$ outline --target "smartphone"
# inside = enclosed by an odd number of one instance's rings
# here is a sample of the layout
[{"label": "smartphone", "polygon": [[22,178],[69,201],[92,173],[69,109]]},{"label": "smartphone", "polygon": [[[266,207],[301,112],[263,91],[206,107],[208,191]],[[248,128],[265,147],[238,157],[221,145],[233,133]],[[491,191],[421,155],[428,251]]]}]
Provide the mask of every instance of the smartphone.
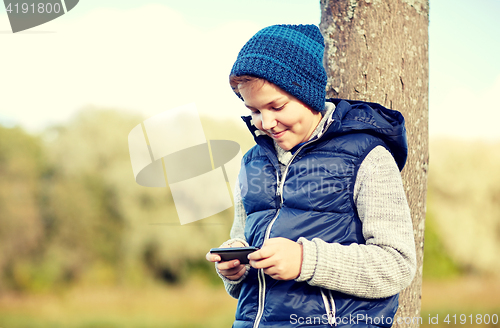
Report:
[{"label": "smartphone", "polygon": [[222,261],[226,261],[238,259],[241,264],[248,264],[249,262],[247,256],[251,253],[256,251],[260,248],[252,247],[233,247],[229,248],[211,248],[210,253],[214,254],[218,254],[221,258]]}]

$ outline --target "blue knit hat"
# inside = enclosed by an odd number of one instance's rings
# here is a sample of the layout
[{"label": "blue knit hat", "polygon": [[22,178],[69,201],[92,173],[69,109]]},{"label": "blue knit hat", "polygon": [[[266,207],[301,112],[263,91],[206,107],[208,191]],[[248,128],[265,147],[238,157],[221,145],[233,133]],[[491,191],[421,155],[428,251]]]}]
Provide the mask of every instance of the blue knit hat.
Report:
[{"label": "blue knit hat", "polygon": [[318,112],[323,111],[325,102],[327,77],[323,65],[324,39],[316,25],[274,25],[265,28],[256,33],[244,46],[240,51],[229,75],[234,76],[250,75],[261,78],[276,85]]}]

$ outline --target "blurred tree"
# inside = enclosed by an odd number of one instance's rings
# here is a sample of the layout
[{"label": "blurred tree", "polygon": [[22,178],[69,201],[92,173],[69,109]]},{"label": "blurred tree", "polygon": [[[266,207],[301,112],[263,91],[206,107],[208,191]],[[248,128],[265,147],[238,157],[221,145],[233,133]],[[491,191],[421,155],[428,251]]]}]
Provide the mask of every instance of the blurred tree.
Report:
[{"label": "blurred tree", "polygon": [[[60,289],[76,283],[108,284],[121,283],[142,284],[153,278],[172,283],[178,283],[200,270],[210,277],[215,276],[213,266],[203,258],[208,249],[218,245],[227,238],[232,220],[232,208],[204,220],[181,227],[169,188],[149,188],[140,186],[134,181],[128,147],[128,133],[145,118],[115,110],[92,108],[85,108],[64,125],[51,127],[40,136],[31,136],[19,128],[0,128],[0,290],[14,289],[27,292]],[[242,122],[240,130],[233,124],[205,118],[203,124],[207,137],[234,140],[241,138],[244,127]]]},{"label": "blurred tree", "polygon": [[418,262],[417,274],[411,285],[400,294],[400,306],[396,317],[418,317],[420,312],[424,230],[428,157],[428,19],[429,7],[428,0],[321,0],[321,29],[326,42],[325,58],[328,76],[327,94],[332,97],[362,100],[376,102],[401,112],[405,116],[408,135],[409,153],[408,160],[402,175],[413,220]]},{"label": "blurred tree", "polygon": [[[150,276],[169,282],[177,282],[188,276],[187,271],[191,266],[208,265],[203,256],[209,248],[220,244],[228,232],[231,217],[229,210],[210,218],[181,227],[169,188],[149,188],[138,185],[134,180],[128,147],[128,134],[143,118],[112,110],[86,108],[65,126],[55,127],[47,132],[47,146],[54,172],[47,187],[50,191],[47,215],[53,220],[54,247],[61,252],[73,254],[65,257],[67,275],[84,279],[110,279],[114,281],[140,281]],[[209,131],[221,130],[221,123],[204,118],[204,130]]]},{"label": "blurred tree", "polygon": [[[433,229],[439,237],[441,251],[447,254],[460,270],[462,274],[469,275],[493,276],[500,277],[500,263],[497,258],[500,251],[500,176],[492,173],[497,171],[500,166],[500,153],[494,149],[500,149],[500,143],[493,141],[441,139],[434,139],[431,144],[430,151],[432,158],[432,168],[429,174],[427,210],[429,214],[426,224],[426,235],[429,228]],[[428,243],[429,239],[426,237],[426,255],[434,256],[431,246],[437,243]],[[437,268],[428,268],[433,271]]]},{"label": "blurred tree", "polygon": [[425,234],[425,242],[423,274],[427,279],[447,279],[455,277],[462,273],[462,269],[451,257],[448,251],[442,241],[441,235],[438,233],[438,229],[436,227],[436,219],[431,209],[432,197],[431,190],[433,187],[430,179],[429,182],[428,189],[429,189],[427,201],[428,204],[427,209],[425,225],[426,225]]},{"label": "blurred tree", "polygon": [[47,198],[45,216],[50,219],[51,227],[49,245],[52,261],[59,264],[63,278],[72,282],[87,281],[94,283],[114,283],[126,280],[128,275],[142,275],[141,244],[130,240],[135,227],[145,215],[149,209],[163,200],[163,206],[168,204],[165,192],[154,195],[142,190],[133,190],[134,184],[128,151],[127,136],[129,132],[143,118],[133,115],[127,115],[114,110],[87,108],[79,112],[67,125],[53,127],[45,133],[46,145],[53,171],[50,177],[45,181]]},{"label": "blurred tree", "polygon": [[40,181],[45,165],[42,148],[39,139],[29,135],[19,128],[5,128],[0,126],[0,271],[0,289],[12,288],[21,289],[29,284],[30,276],[27,269],[30,259],[40,253],[38,247],[40,240],[44,238],[42,220],[39,206],[41,186]]}]

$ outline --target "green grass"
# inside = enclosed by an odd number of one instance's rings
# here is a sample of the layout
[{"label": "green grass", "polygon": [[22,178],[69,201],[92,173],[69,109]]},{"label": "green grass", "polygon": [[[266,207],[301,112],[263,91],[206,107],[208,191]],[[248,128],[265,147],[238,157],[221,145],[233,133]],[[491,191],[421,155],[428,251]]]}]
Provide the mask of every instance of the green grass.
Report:
[{"label": "green grass", "polygon": [[[489,278],[469,276],[470,277],[458,277],[454,279],[428,281],[424,281],[422,293],[422,323],[421,327],[432,327],[436,328],[447,327],[481,327],[485,328],[500,327],[500,281],[494,277]],[[478,314],[484,318],[485,315],[490,315],[490,324],[476,322],[476,317]],[[495,313],[498,317],[498,324],[493,324],[491,318]],[[461,317],[467,319],[461,321]],[[472,314],[472,325],[470,316]],[[447,317],[448,322],[444,322]]]},{"label": "green grass", "polygon": [[182,286],[149,286],[141,289],[99,288],[77,288],[57,294],[19,295],[3,295],[0,299],[0,328],[6,328],[148,328],[171,327],[175,328],[190,327],[230,327],[233,321],[236,301],[226,294],[222,285],[216,286],[208,286],[198,282],[193,282],[188,285]]},{"label": "green grass", "polygon": [[6,316],[1,318],[2,323],[2,327],[33,328],[163,328],[167,327],[178,328],[213,327],[230,327],[232,323],[232,319],[218,319],[210,318],[206,321],[200,322],[200,320],[183,320],[181,321],[173,319],[169,320],[165,319],[128,316],[122,317],[123,316],[96,317],[76,318],[70,321],[48,320],[40,320],[40,318],[33,316],[22,317],[14,315],[12,316]]},{"label": "green grass", "polygon": [[[225,293],[222,283],[213,284],[194,279],[188,283],[180,286],[150,285],[141,288],[95,287],[80,287],[56,292],[40,294],[0,294],[0,328],[185,328],[214,328],[231,327],[237,302]],[[485,328],[500,327],[500,324],[475,324],[476,315],[495,314],[500,315],[500,282],[496,279],[462,278],[450,280],[425,281],[423,287],[421,319],[423,323],[421,327],[443,328],[448,327],[481,327]],[[460,324],[460,314],[467,316],[467,323]],[[429,323],[430,318],[438,317],[438,325]],[[448,314],[451,323],[443,322]],[[453,314],[457,315],[457,324],[453,322]],[[471,313],[474,323],[470,324]]]}]

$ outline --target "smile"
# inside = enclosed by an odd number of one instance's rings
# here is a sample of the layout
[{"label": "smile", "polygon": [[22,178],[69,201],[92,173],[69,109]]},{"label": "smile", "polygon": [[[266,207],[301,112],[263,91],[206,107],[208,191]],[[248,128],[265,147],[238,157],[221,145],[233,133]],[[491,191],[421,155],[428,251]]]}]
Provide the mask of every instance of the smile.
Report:
[{"label": "smile", "polygon": [[274,139],[278,139],[282,137],[286,132],[288,130],[283,130],[283,131],[272,133],[274,132],[269,132],[272,138]]}]

